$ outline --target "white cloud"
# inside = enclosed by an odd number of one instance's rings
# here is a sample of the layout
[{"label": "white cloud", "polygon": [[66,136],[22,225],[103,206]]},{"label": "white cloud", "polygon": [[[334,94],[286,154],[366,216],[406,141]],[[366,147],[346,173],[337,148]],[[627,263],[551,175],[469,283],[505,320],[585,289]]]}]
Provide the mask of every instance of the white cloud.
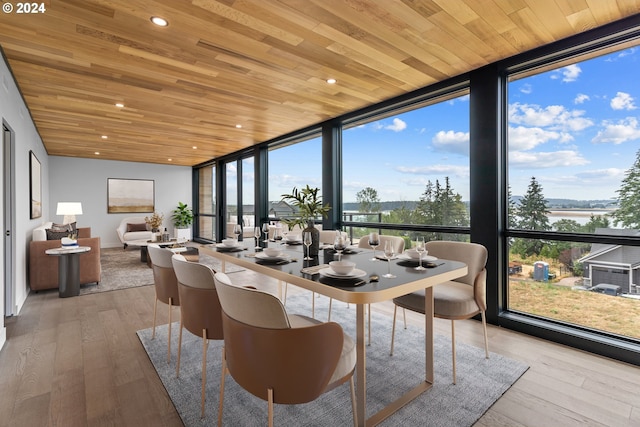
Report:
[{"label": "white cloud", "polygon": [[407,127],[406,123],[402,120],[398,118],[394,118],[393,120],[393,124],[384,126],[384,129],[391,130],[395,132],[399,132],[403,131]]},{"label": "white cloud", "polygon": [[583,182],[598,182],[604,180],[617,180],[618,182],[624,178],[625,173],[625,169],[615,168],[607,168],[605,169],[600,169],[587,171],[576,174],[576,177],[580,179]]},{"label": "white cloud", "polygon": [[421,175],[451,176],[465,177],[469,177],[469,168],[464,166],[451,165],[447,164],[441,164],[437,165],[432,165],[412,167],[408,166],[399,166],[395,168],[398,172],[406,174]]},{"label": "white cloud", "polygon": [[442,151],[452,152],[465,155],[469,155],[469,139],[470,141],[469,133],[461,132],[455,132],[451,130],[447,131],[439,131],[432,139],[432,144],[437,150]]},{"label": "white cloud", "polygon": [[590,100],[590,98],[589,96],[585,94],[579,93],[574,100],[574,103],[577,104],[581,104],[585,102],[586,101]]},{"label": "white cloud", "polygon": [[557,132],[549,131],[544,130],[538,127],[526,127],[521,126],[517,127],[509,127],[508,135],[509,145],[509,151],[515,151],[530,150],[541,144],[548,142],[550,140],[557,140],[561,138],[561,134]]},{"label": "white cloud", "polygon": [[525,84],[520,88],[520,92],[524,93],[525,94],[529,94],[533,92],[532,87],[530,84]]},{"label": "white cloud", "polygon": [[562,82],[571,82],[576,81],[582,70],[577,64],[573,64],[568,66],[561,68],[555,71],[555,73],[551,74],[551,79],[559,79],[561,74],[562,78]]},{"label": "white cloud", "polygon": [[610,103],[611,107],[615,110],[633,110],[637,108],[634,104],[634,98],[627,93],[623,92],[617,92],[616,96],[612,99]]},{"label": "white cloud", "polygon": [[577,151],[571,150],[547,152],[533,152],[509,151],[509,166],[516,168],[539,169],[559,167],[566,167],[584,165],[590,162],[580,155]]},{"label": "white cloud", "polygon": [[509,119],[510,123],[541,127],[548,127],[552,130],[580,131],[593,125],[592,120],[584,117],[585,110],[567,110],[563,105],[551,105],[543,108],[535,104],[525,104],[515,103],[509,105]]},{"label": "white cloud", "polygon": [[603,121],[604,130],[598,132],[598,134],[593,138],[592,142],[597,143],[607,143],[620,144],[624,142],[640,139],[640,130],[637,119],[632,116],[614,123],[607,121]]}]

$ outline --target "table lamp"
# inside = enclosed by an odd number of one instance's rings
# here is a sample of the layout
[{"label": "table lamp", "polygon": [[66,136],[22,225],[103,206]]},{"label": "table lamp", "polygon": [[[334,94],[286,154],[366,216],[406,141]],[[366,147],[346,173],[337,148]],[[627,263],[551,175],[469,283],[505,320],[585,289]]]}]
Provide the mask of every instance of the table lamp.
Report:
[{"label": "table lamp", "polygon": [[70,224],[76,221],[76,215],[83,215],[82,206],[80,202],[57,202],[57,208],[56,215],[64,215],[63,224]]}]

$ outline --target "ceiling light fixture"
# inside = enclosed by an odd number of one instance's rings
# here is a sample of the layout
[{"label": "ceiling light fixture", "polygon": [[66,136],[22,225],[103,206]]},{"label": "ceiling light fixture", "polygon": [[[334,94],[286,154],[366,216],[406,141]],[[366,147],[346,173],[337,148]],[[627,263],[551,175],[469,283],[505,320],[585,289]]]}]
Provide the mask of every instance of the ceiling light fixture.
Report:
[{"label": "ceiling light fixture", "polygon": [[124,104],[122,103],[116,103],[115,106],[119,108],[123,108],[124,106]]},{"label": "ceiling light fixture", "polygon": [[325,81],[329,84],[334,84],[338,81],[337,80],[333,78],[330,78]]},{"label": "ceiling light fixture", "polygon": [[192,149],[195,149],[193,150],[197,149],[197,146],[192,146]]},{"label": "ceiling light fixture", "polygon": [[156,25],[161,27],[165,27],[169,25],[168,21],[166,19],[156,16],[152,16],[150,19],[152,23]]},{"label": "ceiling light fixture", "polygon": [[101,138],[104,139],[108,139],[108,136],[106,135],[102,135]]},{"label": "ceiling light fixture", "polygon": [[97,151],[93,153],[96,155],[100,155],[100,152]]},{"label": "ceiling light fixture", "polygon": [[239,129],[243,127],[242,126],[241,124],[236,124],[235,127]]}]

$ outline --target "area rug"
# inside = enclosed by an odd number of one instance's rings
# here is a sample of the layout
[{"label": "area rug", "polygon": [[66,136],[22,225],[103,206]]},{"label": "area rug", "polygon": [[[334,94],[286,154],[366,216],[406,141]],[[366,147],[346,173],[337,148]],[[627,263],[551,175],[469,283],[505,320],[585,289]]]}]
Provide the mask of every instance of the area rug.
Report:
[{"label": "area rug", "polygon": [[[102,269],[101,280],[99,284],[90,284],[82,285],[80,289],[80,295],[83,295],[116,290],[149,285],[153,285],[154,282],[152,269],[145,263],[141,262],[140,253],[140,249],[130,247],[125,250],[120,247],[116,248],[105,248],[101,249],[101,267]],[[218,271],[221,267],[221,263],[214,258],[200,253],[199,261]],[[226,269],[229,273],[239,271],[242,269],[227,263]],[[193,244],[195,247],[200,245]]]},{"label": "area rug", "polygon": [[[484,349],[457,343],[457,385],[453,385],[449,337],[435,335],[435,383],[432,389],[423,394],[386,420],[380,425],[389,426],[472,426],[489,408],[529,367],[522,363],[493,353],[485,360]],[[172,360],[167,364],[167,324],[156,330],[156,338],[151,340],[151,329],[139,330],[138,335],[185,426],[211,425],[217,423],[222,342],[209,341],[207,370],[206,417],[200,420],[200,401],[202,340],[185,331],[183,335],[183,344],[180,379],[175,376],[175,365],[179,324],[175,322],[172,326]],[[397,330],[394,356],[389,356],[392,318],[374,311],[372,315],[372,345],[367,348],[367,415],[371,415],[417,384],[420,378],[424,378],[424,329],[415,326],[403,329],[400,322]],[[323,395],[315,401],[301,405],[275,405],[274,424],[290,426],[343,426],[352,424],[349,388],[347,383]],[[267,404],[239,387],[231,377],[227,375],[224,406],[224,426],[248,426],[265,425],[267,418]],[[342,325],[346,333],[355,338],[355,307],[334,301],[331,319]],[[311,293],[304,293],[287,298],[287,312],[311,315]],[[316,297],[316,317],[326,319],[328,298]]]}]

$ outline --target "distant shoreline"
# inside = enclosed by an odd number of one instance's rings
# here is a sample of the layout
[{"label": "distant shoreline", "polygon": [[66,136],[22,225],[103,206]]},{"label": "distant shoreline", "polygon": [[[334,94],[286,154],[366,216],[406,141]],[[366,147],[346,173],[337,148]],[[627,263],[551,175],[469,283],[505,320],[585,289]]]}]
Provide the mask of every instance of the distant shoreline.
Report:
[{"label": "distant shoreline", "polygon": [[559,217],[557,216],[566,217],[589,217],[593,214],[595,216],[600,216],[609,215],[616,211],[612,209],[568,209],[564,210],[560,209],[553,209],[555,210],[550,210],[548,216],[551,217]]}]

